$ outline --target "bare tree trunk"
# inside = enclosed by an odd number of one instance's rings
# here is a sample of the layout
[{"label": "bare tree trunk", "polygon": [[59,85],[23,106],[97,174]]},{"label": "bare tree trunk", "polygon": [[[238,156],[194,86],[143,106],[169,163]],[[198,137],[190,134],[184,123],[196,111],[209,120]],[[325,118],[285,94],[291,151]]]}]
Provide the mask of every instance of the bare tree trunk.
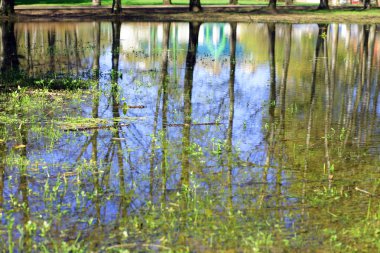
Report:
[{"label": "bare tree trunk", "polygon": [[201,12],[202,10],[201,4],[200,0],[190,0],[189,10],[192,12]]},{"label": "bare tree trunk", "polygon": [[119,14],[123,11],[122,10],[121,0],[113,0],[112,5],[111,13]]},{"label": "bare tree trunk", "polygon": [[4,21],[1,26],[2,28],[2,39],[3,53],[3,57],[1,67],[1,74],[6,78],[11,77],[9,78],[14,78],[19,72],[19,62],[17,50],[17,44],[14,32],[14,23],[12,22]]},{"label": "bare tree trunk", "polygon": [[276,11],[277,5],[277,0],[269,0],[269,3],[268,8],[273,11]]},{"label": "bare tree trunk", "polygon": [[328,0],[320,0],[320,3],[318,7],[319,10],[324,9],[329,9],[329,4]]},{"label": "bare tree trunk", "polygon": [[172,4],[171,0],[163,0],[163,5],[171,5]]},{"label": "bare tree trunk", "polygon": [[364,9],[370,9],[371,7],[371,5],[370,0],[365,0],[363,1],[364,7],[363,5]]},{"label": "bare tree trunk", "polygon": [[1,11],[3,15],[7,16],[13,14],[14,14],[14,0],[2,0],[1,3]]}]

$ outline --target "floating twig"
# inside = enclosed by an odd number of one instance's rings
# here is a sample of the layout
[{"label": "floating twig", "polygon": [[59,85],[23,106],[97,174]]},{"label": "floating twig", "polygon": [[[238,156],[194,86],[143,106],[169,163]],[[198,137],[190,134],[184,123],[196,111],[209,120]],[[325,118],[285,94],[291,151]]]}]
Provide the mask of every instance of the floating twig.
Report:
[{"label": "floating twig", "polygon": [[147,107],[143,105],[128,105],[128,107],[127,105],[128,109],[143,109]]},{"label": "floating twig", "polygon": [[361,189],[357,187],[355,187],[355,190],[369,195],[371,196],[375,196],[376,195],[365,190]]},{"label": "floating twig", "polygon": [[113,128],[111,127],[119,128],[127,126],[129,126],[129,123],[121,123],[123,124],[112,125],[94,126],[79,127],[65,128],[61,129],[64,131],[82,131],[95,130],[104,129]]},{"label": "floating twig", "polygon": [[154,244],[139,244],[141,245],[134,243],[126,243],[124,244],[114,245],[107,248],[107,250],[115,249],[128,248],[140,246],[148,248],[150,247],[154,247],[166,250],[170,250],[171,249],[165,246]]},{"label": "floating twig", "polygon": [[188,125],[195,126],[200,126],[215,125],[219,125],[222,123],[216,122],[208,122],[204,123],[196,123],[186,124],[188,123],[184,124],[180,123],[166,124],[166,126],[171,127],[175,127],[190,126]]}]

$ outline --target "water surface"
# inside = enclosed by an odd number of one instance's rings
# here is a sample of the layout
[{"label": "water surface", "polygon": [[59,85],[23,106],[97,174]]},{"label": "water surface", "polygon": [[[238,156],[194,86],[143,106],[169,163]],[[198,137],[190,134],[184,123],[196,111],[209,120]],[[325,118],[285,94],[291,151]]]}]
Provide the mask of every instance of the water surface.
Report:
[{"label": "water surface", "polygon": [[[334,251],[357,250],[379,250],[379,232],[380,137],[379,120],[380,35],[377,25],[334,24],[198,23],[110,23],[104,22],[74,23],[6,23],[2,23],[0,121],[0,248],[5,251],[40,251],[45,249],[101,251],[207,251],[224,250],[233,252],[278,251],[285,249]],[[63,88],[80,86],[85,82],[86,88],[67,91]]]}]

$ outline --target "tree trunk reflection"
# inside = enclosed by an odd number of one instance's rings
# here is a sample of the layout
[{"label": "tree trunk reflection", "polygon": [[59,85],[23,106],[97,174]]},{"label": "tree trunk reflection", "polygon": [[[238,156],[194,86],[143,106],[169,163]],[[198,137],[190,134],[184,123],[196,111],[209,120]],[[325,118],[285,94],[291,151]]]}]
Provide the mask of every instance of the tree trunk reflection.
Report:
[{"label": "tree trunk reflection", "polygon": [[186,58],[186,65],[183,96],[184,102],[183,110],[184,114],[184,124],[182,132],[182,167],[181,180],[180,184],[184,187],[189,187],[189,177],[190,163],[189,159],[190,151],[190,132],[192,120],[192,106],[191,102],[193,83],[193,79],[194,69],[196,61],[196,57],[198,42],[199,30],[201,24],[197,22],[190,22],[189,25],[189,39],[188,50]]}]

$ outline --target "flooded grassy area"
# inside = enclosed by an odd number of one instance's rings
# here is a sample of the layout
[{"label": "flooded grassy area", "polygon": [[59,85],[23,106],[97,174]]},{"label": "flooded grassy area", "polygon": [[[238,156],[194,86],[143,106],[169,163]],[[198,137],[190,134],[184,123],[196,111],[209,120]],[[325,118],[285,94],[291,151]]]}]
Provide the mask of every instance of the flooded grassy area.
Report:
[{"label": "flooded grassy area", "polygon": [[380,121],[379,96],[380,33],[377,25],[346,24],[321,24],[129,22],[94,22],[72,23],[58,22],[14,23],[4,22],[1,27],[0,142],[0,251],[5,252],[314,252],[376,252],[380,250]]}]

